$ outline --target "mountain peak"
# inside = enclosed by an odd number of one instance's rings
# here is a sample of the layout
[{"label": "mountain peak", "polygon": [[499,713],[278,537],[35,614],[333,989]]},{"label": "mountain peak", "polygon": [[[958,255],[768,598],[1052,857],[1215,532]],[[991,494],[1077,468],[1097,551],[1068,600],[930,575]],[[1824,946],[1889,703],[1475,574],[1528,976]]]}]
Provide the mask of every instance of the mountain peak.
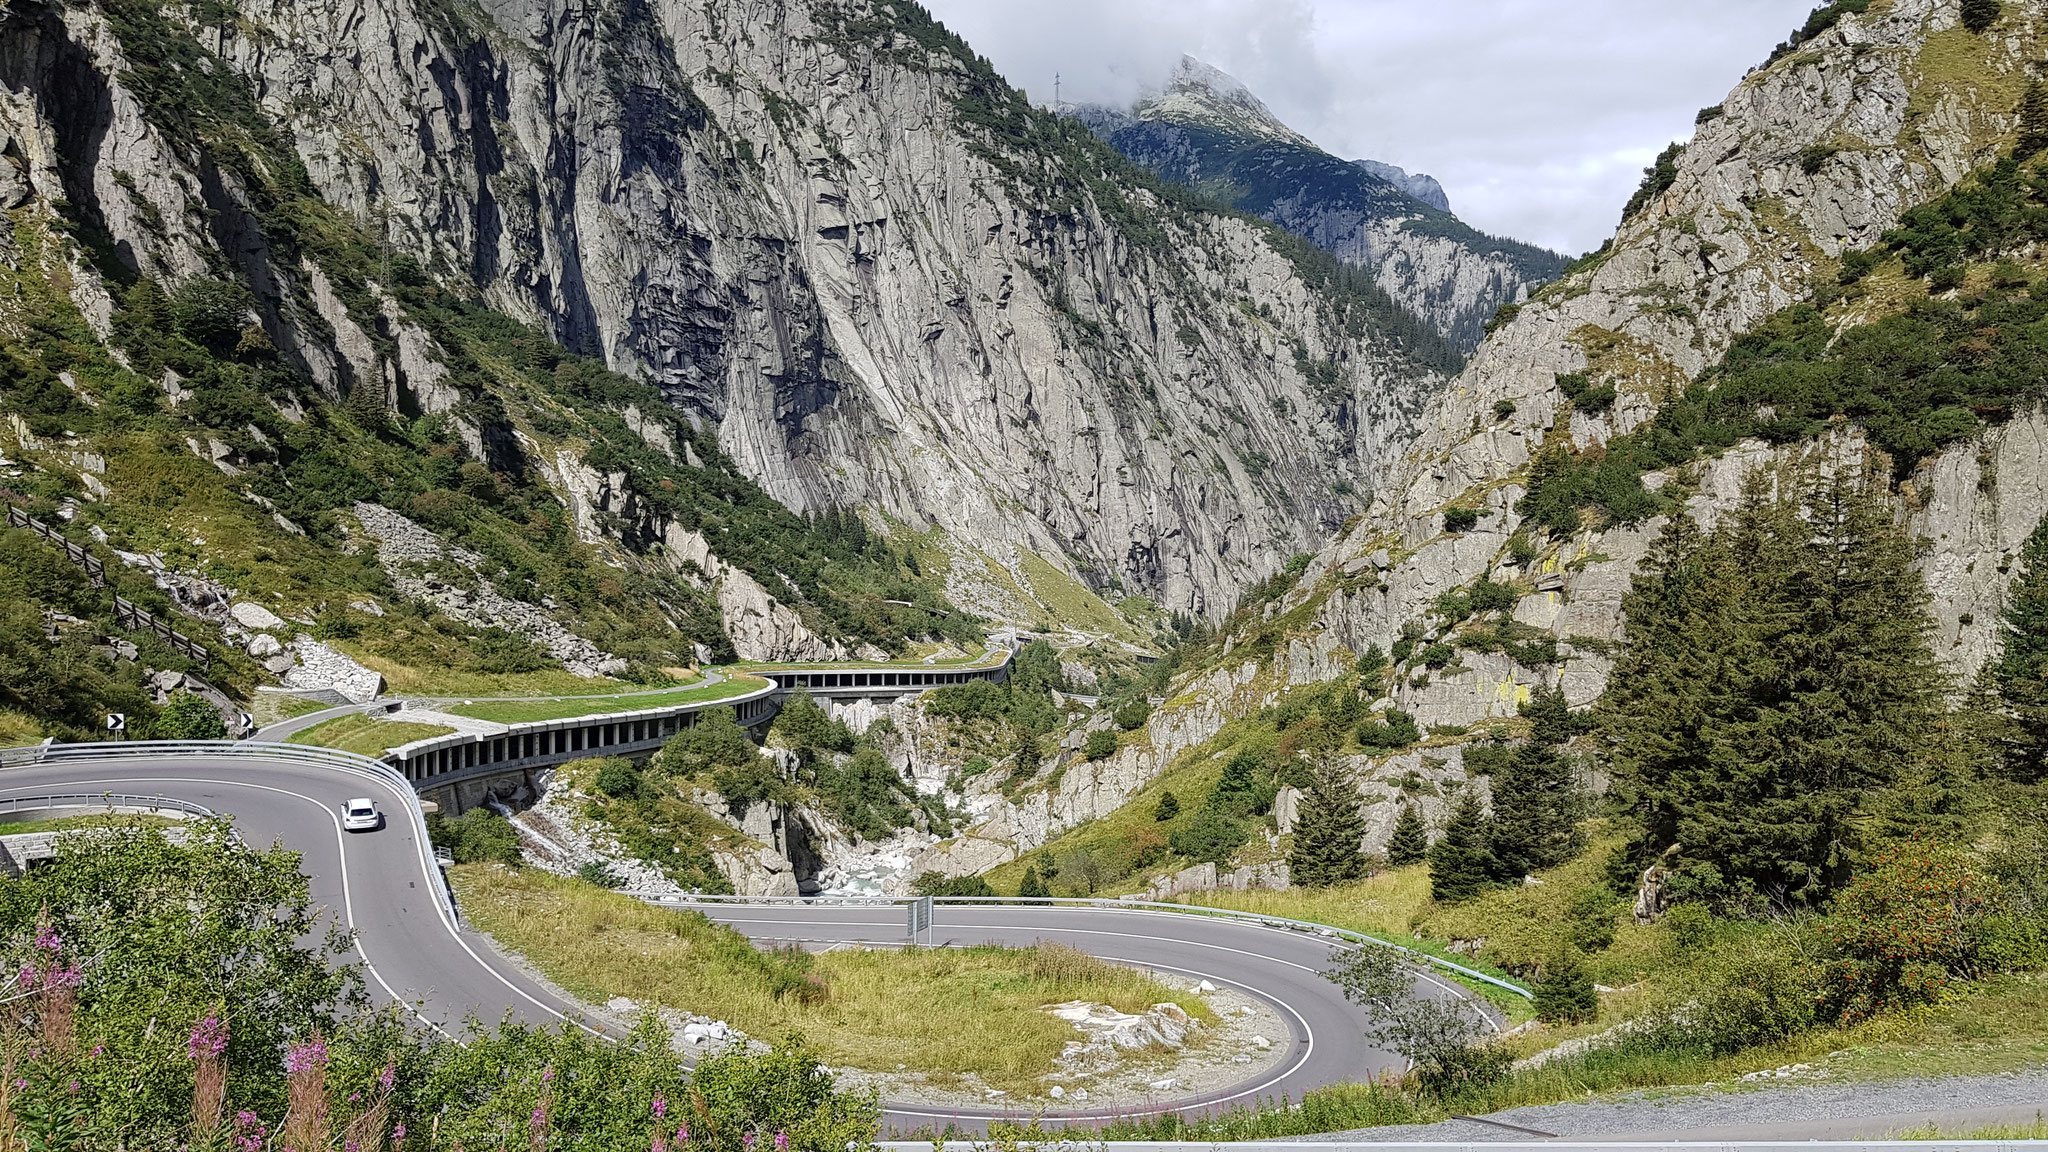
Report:
[{"label": "mountain peak", "polygon": [[1190,55],[1183,55],[1159,94],[1143,97],[1134,109],[1139,119],[1204,124],[1233,133],[1294,142],[1314,148],[1312,143],[1280,121],[1262,101],[1241,81],[1217,68]]},{"label": "mountain peak", "polygon": [[1395,186],[1420,201],[1445,212],[1451,211],[1447,194],[1436,179],[1424,173],[1410,173],[1397,166],[1369,159],[1354,159],[1353,165]]}]

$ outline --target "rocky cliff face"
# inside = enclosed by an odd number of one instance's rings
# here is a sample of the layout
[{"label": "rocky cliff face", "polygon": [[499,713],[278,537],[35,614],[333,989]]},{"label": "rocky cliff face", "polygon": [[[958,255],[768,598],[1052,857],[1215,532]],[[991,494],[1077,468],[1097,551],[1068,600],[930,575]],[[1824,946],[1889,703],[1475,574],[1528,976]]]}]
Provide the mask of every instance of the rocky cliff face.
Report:
[{"label": "rocky cliff face", "polygon": [[[2000,23],[1981,36],[1961,28],[1954,0],[1881,0],[1744,79],[1678,158],[1674,179],[1621,227],[1608,250],[1536,297],[1492,337],[1423,421],[1424,430],[1389,475],[1371,513],[1326,548],[1273,613],[1288,623],[1272,668],[1279,684],[1332,679],[1371,644],[1388,650],[1408,626],[1426,627],[1437,596],[1485,575],[1523,589],[1514,617],[1563,640],[1562,666],[1521,666],[1504,655],[1463,652],[1455,674],[1405,677],[1396,697],[1427,727],[1508,715],[1535,683],[1560,681],[1575,704],[1593,700],[1607,681],[1606,645],[1621,634],[1620,596],[1662,522],[1584,532],[1520,564],[1507,551],[1532,454],[1547,443],[1593,448],[1649,419],[1661,401],[1721,356],[1733,339],[1835,274],[1842,251],[1872,245],[1905,209],[1933,198],[2010,145],[2016,106],[2043,29],[2042,5],[2008,3]],[[2048,507],[2047,415],[2026,412],[1926,461],[1900,492],[1900,516],[1932,545],[1923,566],[1934,601],[1938,649],[1958,676],[1972,675],[1996,646],[1995,619],[2011,556]],[[1855,461],[1865,450],[1859,433],[1846,427],[1824,441],[1778,447],[1750,442],[1699,466],[1687,510],[1710,526],[1753,472],[1780,473],[1803,462]],[[1574,410],[1555,382],[1571,372],[1614,383],[1620,398],[1604,416]],[[1471,531],[1445,532],[1442,511],[1453,503],[1481,510]]]},{"label": "rocky cliff face", "polygon": [[1442,212],[1448,213],[1452,211],[1446,191],[1434,177],[1421,173],[1410,173],[1397,166],[1369,159],[1353,159],[1352,164],[1400,189],[1416,199]]},{"label": "rocky cliff face", "polygon": [[1480,233],[1451,216],[1447,197],[1434,179],[1373,161],[1342,162],[1284,125],[1243,84],[1203,62],[1185,56],[1161,92],[1126,110],[1084,105],[1075,115],[1133,160],[1170,181],[1195,187],[1238,208],[1274,222],[1350,264],[1369,269],[1375,283],[1397,301],[1425,319],[1464,353],[1476,346],[1495,311],[1554,277],[1566,262],[1557,254]]},{"label": "rocky cliff face", "polygon": [[[478,6],[249,0],[234,23],[199,30],[218,55],[251,80],[321,195],[440,274],[470,281],[489,303],[649,381],[716,436],[741,469],[792,508],[861,507],[991,552],[1020,544],[1102,588],[1114,579],[1180,608],[1214,610],[1353,512],[1370,468],[1437,380],[1369,322],[1311,287],[1255,226],[1162,204],[1119,178],[1091,139],[1031,110],[958,42],[907,2],[694,0],[563,5],[541,0],[490,0]],[[203,179],[163,146],[121,86],[122,38],[95,9],[65,16],[76,55],[110,102],[113,124],[85,173],[112,232],[145,267],[176,278],[198,264],[187,230]],[[342,391],[361,373],[346,356],[306,350]],[[163,220],[170,235],[158,243],[141,218]]]}]

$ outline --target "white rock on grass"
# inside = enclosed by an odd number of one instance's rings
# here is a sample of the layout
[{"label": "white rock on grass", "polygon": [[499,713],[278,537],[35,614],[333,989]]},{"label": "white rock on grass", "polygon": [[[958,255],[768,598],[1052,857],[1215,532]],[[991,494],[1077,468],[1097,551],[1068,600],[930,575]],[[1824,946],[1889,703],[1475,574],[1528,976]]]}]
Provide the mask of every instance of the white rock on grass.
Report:
[{"label": "white rock on grass", "polygon": [[1114,1048],[1137,1049],[1156,1045],[1169,1048],[1181,1048],[1193,1023],[1184,1011],[1172,1003],[1156,1004],[1144,1014],[1123,1013],[1105,1004],[1081,1001],[1072,1001],[1050,1006],[1047,1011],[1071,1023],[1089,1039],[1083,1048]]},{"label": "white rock on grass", "polygon": [[260,660],[279,655],[283,649],[281,642],[274,636],[264,633],[259,633],[249,641],[247,648],[249,655]]},{"label": "white rock on grass", "polygon": [[237,623],[250,630],[272,630],[281,629],[286,626],[286,621],[264,606],[250,601],[238,601],[230,607],[229,614]]}]

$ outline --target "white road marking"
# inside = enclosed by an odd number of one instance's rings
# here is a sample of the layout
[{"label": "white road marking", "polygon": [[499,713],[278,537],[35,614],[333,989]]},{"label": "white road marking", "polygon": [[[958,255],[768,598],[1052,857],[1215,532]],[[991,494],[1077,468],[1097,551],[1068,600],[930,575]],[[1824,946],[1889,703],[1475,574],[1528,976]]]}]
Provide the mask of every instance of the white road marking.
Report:
[{"label": "white road marking", "polygon": [[[326,803],[298,791],[244,781],[202,777],[137,776],[133,777],[96,777],[94,782],[121,784],[193,784],[254,789],[304,800],[326,814],[336,834],[344,915],[353,947],[367,969],[394,1002],[406,1003],[416,1017],[444,1036],[453,1039],[453,1034],[398,994],[377,970],[364,947],[355,926],[348,870],[347,840],[338,818]],[[572,1022],[592,1035],[603,1036],[601,1032],[534,997],[515,984],[475,952],[443,912],[436,916],[455,942],[479,967],[516,994],[558,1019]],[[37,786],[0,787],[0,794],[39,791]],[[428,882],[439,882],[437,877],[427,876]],[[431,901],[439,911],[439,901]]]}]

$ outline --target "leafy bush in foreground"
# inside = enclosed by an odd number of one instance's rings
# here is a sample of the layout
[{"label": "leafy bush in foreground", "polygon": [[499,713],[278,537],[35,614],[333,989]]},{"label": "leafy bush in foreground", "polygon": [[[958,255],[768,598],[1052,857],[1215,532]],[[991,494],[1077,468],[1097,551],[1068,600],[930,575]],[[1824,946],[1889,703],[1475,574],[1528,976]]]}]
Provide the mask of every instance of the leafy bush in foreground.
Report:
[{"label": "leafy bush in foreground", "polygon": [[21,879],[0,879],[0,955],[23,993],[5,1000],[0,1050],[13,1082],[0,1096],[0,1126],[33,1149],[327,1148],[437,1150],[461,1147],[790,1149],[796,1152],[840,1152],[870,1143],[880,1114],[871,1095],[840,1093],[799,1038],[789,1036],[769,1054],[713,1056],[687,1076],[669,1049],[666,1027],[646,1017],[624,1043],[606,1042],[567,1025],[554,1030],[471,1022],[456,1043],[416,1027],[395,1012],[368,1012],[357,965],[337,963],[348,948],[338,933],[325,938],[296,855],[281,848],[254,849],[233,838],[227,822],[199,822],[176,844],[155,828],[121,826],[63,837],[55,861]]}]

